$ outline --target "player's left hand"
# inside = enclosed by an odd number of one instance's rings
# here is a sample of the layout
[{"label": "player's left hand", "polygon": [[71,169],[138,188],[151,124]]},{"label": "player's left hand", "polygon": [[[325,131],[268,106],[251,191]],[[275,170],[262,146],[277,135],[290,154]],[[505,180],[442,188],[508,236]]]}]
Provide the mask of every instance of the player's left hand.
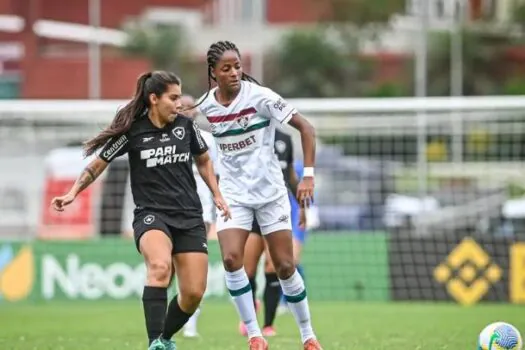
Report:
[{"label": "player's left hand", "polygon": [[223,195],[216,195],[213,200],[216,206],[222,213],[222,217],[224,217],[226,222],[227,221],[232,218],[231,217],[231,213],[229,207],[226,202],[222,196]]},{"label": "player's left hand", "polygon": [[297,199],[301,206],[309,207],[313,199],[314,185],[314,178],[312,177],[303,177],[303,178],[298,185],[297,190]]}]

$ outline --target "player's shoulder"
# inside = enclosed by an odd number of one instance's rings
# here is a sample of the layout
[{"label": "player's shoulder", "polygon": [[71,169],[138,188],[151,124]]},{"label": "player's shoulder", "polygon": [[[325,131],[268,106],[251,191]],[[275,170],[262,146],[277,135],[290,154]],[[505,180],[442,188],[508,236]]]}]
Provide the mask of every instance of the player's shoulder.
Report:
[{"label": "player's shoulder", "polygon": [[200,129],[200,133],[201,135],[208,145],[213,144],[215,141],[214,137],[210,132]]},{"label": "player's shoulder", "polygon": [[251,98],[257,98],[262,99],[275,96],[276,94],[273,90],[267,87],[251,82],[246,81],[242,81],[243,87],[245,90],[247,95]]},{"label": "player's shoulder", "polygon": [[205,112],[208,111],[214,107],[215,107],[216,103],[214,96],[215,92],[217,88],[215,87],[208,92],[204,94],[196,100],[196,104],[198,105],[198,109],[204,114],[208,114]]},{"label": "player's shoulder", "polygon": [[213,136],[210,132],[205,130],[199,129],[200,132],[203,137],[209,138],[213,138]]},{"label": "player's shoulder", "polygon": [[150,126],[147,120],[147,116],[143,115],[140,115],[133,121],[130,127],[126,133],[124,135],[129,138],[131,139],[145,132],[147,132]]},{"label": "player's shoulder", "polygon": [[194,124],[193,119],[181,114],[177,114],[177,115],[176,119],[172,122],[173,127],[182,127],[186,129],[192,129]]},{"label": "player's shoulder", "polygon": [[190,125],[190,127],[193,123],[193,119],[182,114],[177,114],[177,116],[176,121],[177,121],[181,124],[186,125]]}]

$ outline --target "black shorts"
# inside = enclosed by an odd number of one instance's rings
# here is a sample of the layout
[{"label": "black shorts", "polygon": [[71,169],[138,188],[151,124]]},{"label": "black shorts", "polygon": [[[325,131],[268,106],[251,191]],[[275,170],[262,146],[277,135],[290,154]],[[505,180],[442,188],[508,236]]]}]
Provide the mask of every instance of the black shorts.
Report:
[{"label": "black shorts", "polygon": [[[169,217],[165,214],[146,210],[135,214],[133,225],[135,243],[138,251],[140,252],[140,247],[139,243],[141,238],[144,233],[150,230],[159,230],[163,232],[170,238],[173,247],[172,254],[174,255],[179,253],[192,252],[199,252],[208,253],[206,228],[202,219],[196,221],[196,224],[188,227],[187,223],[178,224],[177,221]],[[193,222],[195,219],[191,219]]]},{"label": "black shorts", "polygon": [[255,218],[252,224],[252,228],[251,233],[258,234],[258,235],[262,235],[260,227],[256,219]]}]

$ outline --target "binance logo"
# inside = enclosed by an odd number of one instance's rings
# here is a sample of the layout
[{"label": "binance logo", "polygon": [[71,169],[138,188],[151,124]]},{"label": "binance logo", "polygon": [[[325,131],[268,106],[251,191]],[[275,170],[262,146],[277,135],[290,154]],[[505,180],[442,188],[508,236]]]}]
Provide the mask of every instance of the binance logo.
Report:
[{"label": "binance logo", "polygon": [[490,256],[471,238],[465,238],[460,244],[453,249],[445,260],[434,269],[434,278],[439,282],[445,284],[448,292],[458,303],[465,305],[471,305],[477,302],[488,292],[490,285],[496,283],[501,279],[502,273],[501,268],[491,261]]},{"label": "binance logo", "polygon": [[7,244],[0,247],[0,298],[10,301],[17,301],[26,298],[30,293],[32,289],[34,278],[34,260],[32,251],[29,246],[23,246],[16,254],[12,245]]}]

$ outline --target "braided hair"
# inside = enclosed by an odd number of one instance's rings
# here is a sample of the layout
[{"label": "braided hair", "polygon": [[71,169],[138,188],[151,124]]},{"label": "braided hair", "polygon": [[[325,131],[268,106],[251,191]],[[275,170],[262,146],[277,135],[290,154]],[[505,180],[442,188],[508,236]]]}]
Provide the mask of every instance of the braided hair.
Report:
[{"label": "braided hair", "polygon": [[[212,80],[216,81],[216,79],[212,74],[212,69],[216,66],[218,62],[221,58],[224,53],[228,51],[235,51],[241,59],[241,55],[239,50],[235,44],[229,41],[219,41],[212,44],[208,50],[207,55],[207,63],[208,69],[207,73],[208,83],[208,89],[206,94],[193,108],[198,106],[208,97],[212,87]],[[251,82],[256,84],[261,85],[256,79],[246,73],[243,72],[241,78],[243,80]]]}]

